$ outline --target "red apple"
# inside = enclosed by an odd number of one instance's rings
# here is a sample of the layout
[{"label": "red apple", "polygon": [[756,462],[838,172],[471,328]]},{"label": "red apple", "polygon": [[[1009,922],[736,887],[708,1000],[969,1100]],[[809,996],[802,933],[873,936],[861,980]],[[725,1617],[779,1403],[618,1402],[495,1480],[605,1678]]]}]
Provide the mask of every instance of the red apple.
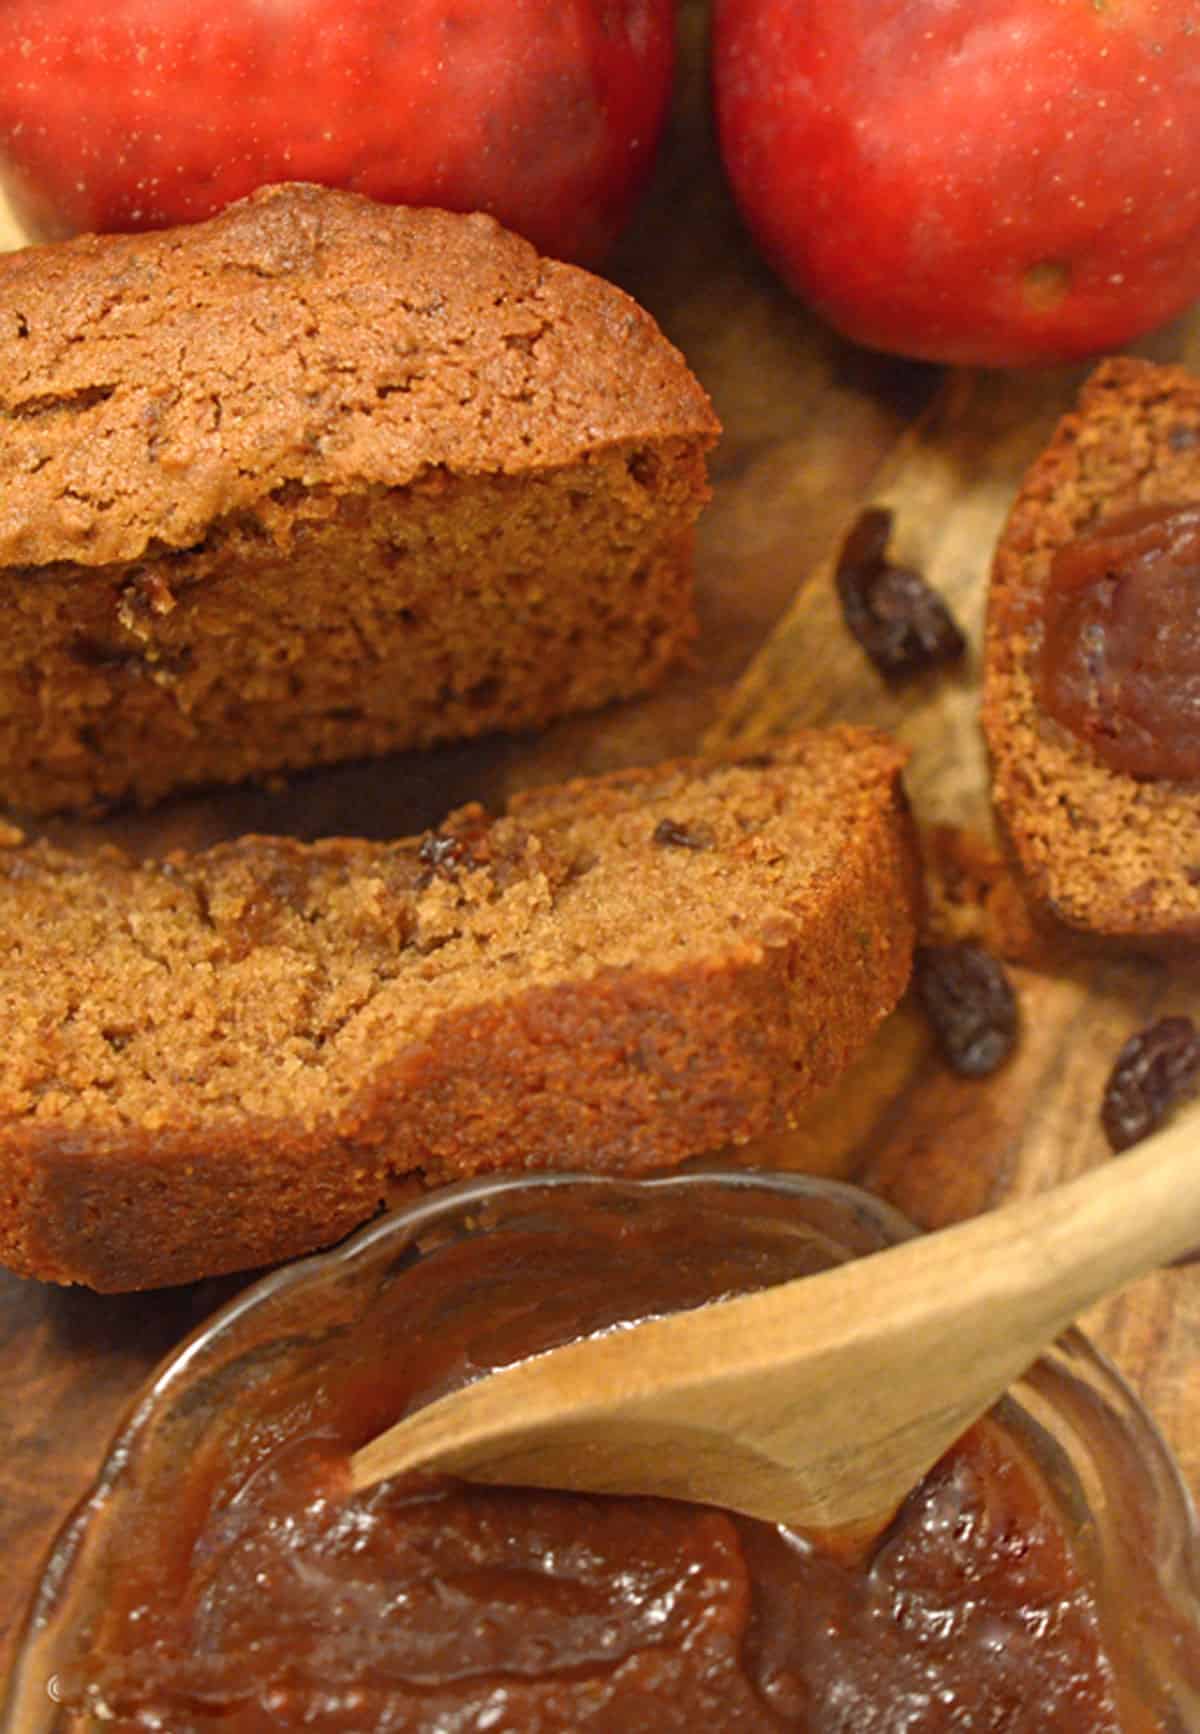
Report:
[{"label": "red apple", "polygon": [[489,211],[549,253],[594,264],[615,239],[647,177],[667,107],[673,74],[675,0],[3,0],[0,4],[0,162],[17,213],[38,234],[153,227],[197,220],[266,182],[300,179],[349,188],[382,200]]},{"label": "red apple", "polygon": [[1112,349],[1170,319],[1200,295],[1200,0],[714,0],[713,79],[721,151],[732,188],[749,228],[784,280],[849,337],[872,347],[931,360],[999,365],[1082,357]]}]

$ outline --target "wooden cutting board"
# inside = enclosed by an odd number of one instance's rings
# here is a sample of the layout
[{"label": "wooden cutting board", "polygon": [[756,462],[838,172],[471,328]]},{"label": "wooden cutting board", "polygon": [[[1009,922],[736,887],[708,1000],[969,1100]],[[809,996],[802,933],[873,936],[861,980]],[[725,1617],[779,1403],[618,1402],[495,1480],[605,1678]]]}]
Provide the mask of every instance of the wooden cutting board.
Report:
[{"label": "wooden cutting board", "polygon": [[[989,834],[984,761],[976,722],[980,629],[989,552],[1022,470],[1071,398],[1082,372],[955,374],[866,353],[839,341],[776,284],[745,241],[722,183],[708,124],[703,42],[705,6],[686,7],[678,103],[654,189],[611,272],[656,314],[709,389],[727,430],[713,464],[714,497],[698,537],[701,634],[693,659],[650,699],[556,727],[541,738],[487,743],[301,778],[284,790],[250,790],[106,823],[105,834],[139,849],[193,846],[246,830],[401,834],[422,829],[463,799],[497,802],[518,786],[691,750],[701,739],[755,741],[794,721],[869,720],[897,730],[913,747],[909,786],[920,819]],[[883,1193],[923,1225],[944,1224],[1107,1159],[1096,1117],[1105,1074],[1125,1035],[1165,1010],[1200,1010],[1200,967],[1183,959],[1028,955],[1014,969],[1023,1026],[1015,1059],[991,1080],[970,1083],[945,1071],[915,1010],[902,1007],[846,1082],[818,1105],[794,1134],[739,1151],[735,1159],[850,1177]],[[105,1298],[0,1276],[0,1668],[48,1540],[95,1472],[104,1442],[148,1370],[245,1278],[143,1296]],[[974,647],[964,672],[896,692],[885,688],[842,629],[828,584],[830,563],[847,526],[868,499],[894,508],[896,554],[923,568],[953,603]],[[1200,1495],[1200,1267],[1147,1280],[1095,1314],[1088,1326],[1152,1408]],[[1143,352],[1200,359],[1200,315],[1157,337]],[[52,834],[67,840],[85,827],[58,822]]]}]

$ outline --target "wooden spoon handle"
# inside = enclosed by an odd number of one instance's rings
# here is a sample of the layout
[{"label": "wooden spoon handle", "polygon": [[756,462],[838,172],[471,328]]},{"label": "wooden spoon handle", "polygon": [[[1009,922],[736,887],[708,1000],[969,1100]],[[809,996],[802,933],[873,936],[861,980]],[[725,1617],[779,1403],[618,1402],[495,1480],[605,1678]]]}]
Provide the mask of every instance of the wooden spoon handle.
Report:
[{"label": "wooden spoon handle", "polygon": [[489,1376],[412,1415],[355,1454],[351,1470],[357,1486],[420,1464],[484,1480],[618,1492],[656,1492],[729,1506],[777,1521],[831,1530],[884,1519],[931,1465],[1088,1304],[1200,1242],[1200,1142],[1194,1113],[1129,1154],[1056,1189],[834,1270],[565,1346]]}]

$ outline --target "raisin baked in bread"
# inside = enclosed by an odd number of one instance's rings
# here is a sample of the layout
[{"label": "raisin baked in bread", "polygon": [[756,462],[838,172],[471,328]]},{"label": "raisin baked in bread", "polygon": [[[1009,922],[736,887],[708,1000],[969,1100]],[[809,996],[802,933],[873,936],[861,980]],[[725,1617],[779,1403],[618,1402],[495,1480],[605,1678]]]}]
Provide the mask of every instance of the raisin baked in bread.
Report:
[{"label": "raisin baked in bread", "polygon": [[645,1171],[787,1124],[794,1108],[836,1077],[903,992],[911,969],[917,890],[911,823],[899,781],[904,752],[881,735],[849,728],[799,733],[753,759],[673,763],[521,795],[495,822],[476,807],[459,810],[436,834],[396,844],[249,837],[198,854],[137,863],[109,848],[73,856],[42,843],[0,850],[0,925],[5,1040],[0,1058],[0,1259],[27,1275],[115,1290],[162,1285],[280,1259],[334,1240],[378,1210],[396,1179],[418,1173],[433,1183],[499,1167]]},{"label": "raisin baked in bread", "polygon": [[1074,930],[1130,940],[1200,937],[1200,380],[1183,369],[1120,357],[1100,364],[1024,481],[996,550],[988,604],[983,711],[997,814],[1029,890],[1042,908]]},{"label": "raisin baked in bread", "polygon": [[0,646],[0,799],[31,813],[156,799],[181,786],[210,784],[497,729],[521,729],[651,687],[693,634],[692,525],[707,495],[706,456],[718,427],[706,394],[648,315],[611,283],[542,257],[488,217],[386,207],[311,185],[268,188],[204,224],[150,234],[82,238],[0,257],[0,403],[0,593],[8,626]]}]

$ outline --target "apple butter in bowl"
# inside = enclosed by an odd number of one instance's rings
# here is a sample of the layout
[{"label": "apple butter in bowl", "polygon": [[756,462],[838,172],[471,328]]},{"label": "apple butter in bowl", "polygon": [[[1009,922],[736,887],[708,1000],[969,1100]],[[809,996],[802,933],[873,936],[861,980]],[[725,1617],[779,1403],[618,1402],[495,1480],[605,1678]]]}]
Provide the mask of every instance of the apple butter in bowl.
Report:
[{"label": "apple butter in bowl", "polygon": [[478,1374],[594,1331],[782,1281],[880,1250],[912,1230],[875,1198],[837,1183],[743,1171],[698,1171],[649,1182],[566,1176],[474,1181],[447,1190],[255,1285],[189,1339],[149,1384],[113,1445],[91,1495],[58,1537],[32,1607],[2,1723],[4,1734],[77,1734],[81,1730],[457,1734],[461,1730],[619,1734],[695,1728],[859,1734],[1005,1730],[1007,1734],[1141,1734],[1200,1728],[1200,1545],[1183,1487],[1152,1425],[1107,1363],[1071,1332],[930,1473],[863,1558],[846,1559],[814,1537],[685,1502],[481,1487],[419,1474],[351,1493],[349,1455],[394,1419]]}]

